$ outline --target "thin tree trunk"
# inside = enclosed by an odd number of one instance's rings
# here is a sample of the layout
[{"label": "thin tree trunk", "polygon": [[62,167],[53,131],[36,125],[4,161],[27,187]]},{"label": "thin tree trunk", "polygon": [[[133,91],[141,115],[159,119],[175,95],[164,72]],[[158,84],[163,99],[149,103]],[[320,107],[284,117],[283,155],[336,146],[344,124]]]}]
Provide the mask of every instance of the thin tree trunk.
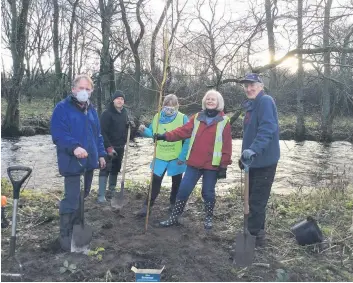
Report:
[{"label": "thin tree trunk", "polygon": [[[297,92],[297,111],[296,134],[296,140],[305,140],[305,131],[304,108],[304,93],[303,89],[304,85],[304,78],[303,59],[303,55],[299,53],[298,58],[297,84],[298,89]],[[303,49],[303,22],[302,24],[303,16],[303,0],[298,0],[298,15],[297,22],[298,44],[298,49]]]},{"label": "thin tree trunk", "polygon": [[155,52],[156,48],[156,42],[159,31],[166,16],[166,12],[169,8],[170,4],[174,1],[172,0],[168,0],[159,19],[159,20],[156,25],[152,35],[150,54],[151,75],[151,79],[152,99],[153,97],[152,105],[155,105],[155,101],[158,97],[158,84],[159,86],[161,80],[158,77],[158,69],[156,66]]},{"label": "thin tree trunk", "polygon": [[134,95],[134,103],[138,105],[142,103],[140,95],[140,91],[141,69],[141,63],[138,51],[139,45],[143,36],[145,31],[145,27],[142,21],[141,16],[141,11],[140,11],[143,0],[138,0],[136,7],[136,15],[140,28],[140,32],[136,40],[134,42],[133,38],[130,25],[128,21],[127,16],[125,5],[123,0],[119,0],[121,10],[122,20],[124,24],[129,44],[134,57],[135,66],[135,70]]},{"label": "thin tree trunk", "polygon": [[110,89],[110,93],[112,94],[116,91],[115,76],[115,71],[114,64],[115,60],[110,56],[110,62],[109,73]]},{"label": "thin tree trunk", "polygon": [[75,0],[72,7],[72,12],[70,22],[69,32],[68,39],[68,52],[69,56],[68,69],[68,85],[71,86],[73,75],[73,70],[72,72],[73,66],[73,52],[72,48],[73,44],[73,33],[74,25],[76,18],[76,9],[79,3],[79,0]]},{"label": "thin tree trunk", "polygon": [[[321,121],[321,139],[324,141],[332,141],[332,127],[331,110],[332,112],[331,105],[331,100],[330,79],[331,74],[330,63],[330,52],[324,52],[324,73],[322,94],[322,98]],[[329,46],[330,42],[330,12],[333,0],[327,0],[325,7],[324,21],[323,36],[323,48]]]},{"label": "thin tree trunk", "polygon": [[[265,0],[266,25],[267,29],[268,41],[269,53],[270,59],[270,63],[273,63],[275,60],[275,46],[274,25],[274,18],[271,0]],[[270,70],[270,76],[269,89],[271,93],[275,96],[276,96],[277,88],[277,78],[275,68],[274,68]],[[273,9],[277,9],[276,7]]]},{"label": "thin tree trunk", "polygon": [[53,20],[53,48],[54,52],[55,70],[56,77],[55,90],[54,104],[56,104],[61,97],[63,91],[62,80],[62,75],[61,60],[59,50],[59,9],[58,0],[53,0],[54,9]]},{"label": "thin tree trunk", "polygon": [[102,40],[101,61],[100,59],[101,67],[100,69],[101,71],[100,75],[101,79],[102,92],[102,96],[105,102],[110,99],[110,94],[111,96],[110,89],[110,60],[111,56],[110,55],[109,48],[110,44],[109,44],[111,24],[111,13],[110,9],[112,8],[112,1],[108,0],[107,6],[104,0],[99,0],[100,12],[102,21],[101,25],[102,29]]},{"label": "thin tree trunk", "polygon": [[[345,89],[349,84],[349,79],[353,77],[352,74],[352,68],[347,67],[346,64],[347,56],[347,52],[342,52],[340,58],[340,65],[341,63],[340,70],[343,79],[344,85],[340,85],[340,96],[344,101],[345,102],[340,105],[344,104],[346,108],[345,110],[349,111],[349,101],[346,93],[349,93],[349,91],[345,91]],[[347,48],[350,42],[350,38],[352,37],[353,33],[353,26],[352,26],[347,34],[344,39],[343,44],[343,48]]]}]

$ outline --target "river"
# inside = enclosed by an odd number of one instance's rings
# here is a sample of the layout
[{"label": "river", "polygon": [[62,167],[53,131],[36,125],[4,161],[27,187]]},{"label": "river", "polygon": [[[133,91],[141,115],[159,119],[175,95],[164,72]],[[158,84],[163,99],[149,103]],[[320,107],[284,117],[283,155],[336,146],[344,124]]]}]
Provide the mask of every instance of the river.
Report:
[{"label": "river", "polygon": [[[342,141],[329,144],[324,144],[312,141],[297,142],[293,141],[280,141],[281,151],[281,158],[278,165],[273,191],[277,193],[288,193],[298,188],[318,188],[333,180],[342,179],[353,184],[353,147],[351,143]],[[32,176],[28,183],[27,188],[50,190],[63,188],[63,179],[58,173],[55,147],[52,142],[50,135],[38,135],[30,137],[21,137],[17,139],[2,139],[1,148],[1,177],[7,177],[6,168],[12,165],[21,165],[28,166],[33,168]],[[151,139],[135,138],[136,142],[131,144],[128,157],[126,179],[145,183],[150,177],[149,165],[153,152],[153,144]],[[225,192],[240,182],[240,171],[237,165],[237,161],[240,155],[241,140],[235,139],[233,143],[233,164],[227,169],[227,179],[217,182],[217,189],[219,193]],[[163,186],[170,186],[172,178],[166,177],[163,182]],[[98,187],[98,170],[96,170],[93,186]]]}]

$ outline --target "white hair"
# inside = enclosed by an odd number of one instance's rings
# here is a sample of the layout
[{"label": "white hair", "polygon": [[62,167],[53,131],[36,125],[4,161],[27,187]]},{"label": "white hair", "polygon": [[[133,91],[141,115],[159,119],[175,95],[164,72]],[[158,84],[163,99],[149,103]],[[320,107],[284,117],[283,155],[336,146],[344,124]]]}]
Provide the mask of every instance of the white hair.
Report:
[{"label": "white hair", "polygon": [[223,111],[224,107],[224,101],[223,97],[220,92],[217,91],[213,89],[207,91],[205,95],[202,100],[202,109],[205,110],[206,108],[206,100],[208,96],[208,95],[212,94],[216,95],[218,101],[216,110],[221,111]]}]

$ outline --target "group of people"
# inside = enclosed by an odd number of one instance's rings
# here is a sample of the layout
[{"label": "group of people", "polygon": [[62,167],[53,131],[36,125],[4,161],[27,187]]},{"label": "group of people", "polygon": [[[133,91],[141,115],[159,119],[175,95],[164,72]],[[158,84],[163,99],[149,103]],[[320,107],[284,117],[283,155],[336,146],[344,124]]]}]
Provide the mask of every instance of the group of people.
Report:
[{"label": "group of people", "polygon": [[[204,229],[212,229],[213,212],[216,201],[215,187],[218,179],[226,178],[227,168],[232,162],[232,140],[230,120],[224,113],[224,99],[217,90],[208,90],[202,100],[202,110],[189,118],[179,111],[178,97],[173,94],[165,95],[161,112],[155,115],[149,127],[140,124],[139,130],[144,137],[153,138],[157,144],[150,198],[145,200],[140,210],[136,213],[136,217],[145,217],[148,210],[148,201],[150,201],[150,213],[161,189],[162,181],[166,173],[173,178],[170,196],[169,218],[159,222],[159,227],[168,227],[176,225],[195,186],[202,175],[202,194],[205,210]],[[111,102],[99,119],[96,111],[90,102],[90,97],[93,90],[93,83],[89,76],[79,75],[74,80],[71,95],[56,105],[52,116],[51,125],[52,138],[57,150],[59,173],[64,176],[64,197],[60,204],[60,246],[65,251],[70,251],[73,226],[79,219],[80,174],[84,174],[84,191],[85,197],[89,195],[94,169],[100,168],[97,203],[105,203],[107,197],[115,191],[118,173],[120,172],[127,135],[127,129],[134,125],[124,105],[125,97],[122,91],[117,91],[112,95]],[[244,88],[247,98],[243,104],[245,111],[243,126],[243,140],[241,152],[241,160],[252,160],[249,172],[249,203],[250,213],[248,221],[248,231],[256,237],[256,244],[262,246],[265,242],[265,220],[266,208],[280,155],[277,109],[273,98],[265,93],[263,81],[258,74],[249,73],[240,82]],[[243,169],[241,161],[238,166]],[[109,190],[105,191],[108,183]]]}]

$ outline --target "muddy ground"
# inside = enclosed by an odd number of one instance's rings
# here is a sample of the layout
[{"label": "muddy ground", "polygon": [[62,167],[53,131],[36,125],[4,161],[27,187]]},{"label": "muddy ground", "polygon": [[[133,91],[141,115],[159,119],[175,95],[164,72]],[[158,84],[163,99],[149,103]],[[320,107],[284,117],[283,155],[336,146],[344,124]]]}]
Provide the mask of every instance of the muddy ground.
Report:
[{"label": "muddy ground", "polygon": [[[322,210],[318,216],[331,230],[325,233],[331,233],[330,243],[305,247],[298,246],[289,230],[291,225],[311,210],[292,211],[291,201],[298,201],[298,196],[291,200],[271,197],[268,214],[268,243],[265,248],[257,249],[253,266],[246,268],[237,268],[233,263],[230,252],[237,231],[241,230],[242,213],[240,192],[238,187],[228,195],[218,199],[215,210],[214,227],[211,232],[206,233],[203,227],[203,205],[199,190],[195,191],[184,213],[181,226],[169,228],[156,228],[155,223],[167,216],[168,199],[167,190],[162,193],[157,202],[150,217],[147,233],[144,232],[145,219],[137,219],[134,214],[141,206],[145,196],[146,188],[136,186],[126,192],[126,203],[120,213],[113,212],[109,205],[99,205],[95,203],[96,192],[92,192],[85,203],[86,223],[92,226],[94,233],[89,255],[53,251],[52,244],[59,232],[57,208],[59,192],[48,194],[29,192],[23,194],[19,214],[17,255],[23,266],[23,281],[135,281],[135,274],[130,270],[132,265],[141,268],[158,268],[165,266],[161,279],[163,281],[337,281],[352,281],[353,268],[352,259],[353,236],[348,231],[351,224],[349,213],[336,212],[343,215],[340,220],[329,221],[331,215],[329,210]],[[8,251],[11,227],[2,230],[2,248],[1,252],[2,272],[6,272],[6,262],[4,258]],[[62,273],[59,268],[64,267],[65,261],[77,267]],[[6,194],[7,183],[2,180],[2,194]],[[345,231],[345,235],[332,236],[335,231]],[[341,245],[333,242],[345,238]],[[2,276],[2,281],[10,281],[9,277]],[[9,204],[7,215],[11,216],[11,208]]]}]

